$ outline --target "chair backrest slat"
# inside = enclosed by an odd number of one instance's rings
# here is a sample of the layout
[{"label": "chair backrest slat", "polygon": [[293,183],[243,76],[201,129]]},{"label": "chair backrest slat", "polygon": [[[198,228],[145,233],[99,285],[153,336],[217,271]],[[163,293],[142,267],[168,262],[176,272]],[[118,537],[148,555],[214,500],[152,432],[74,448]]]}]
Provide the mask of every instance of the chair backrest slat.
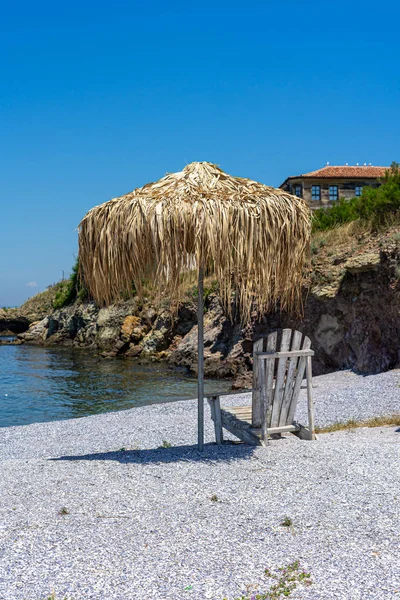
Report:
[{"label": "chair backrest slat", "polygon": [[[269,426],[273,404],[274,367],[275,363],[274,359],[259,360],[261,372],[261,427],[263,432]],[[273,353],[276,351],[277,343],[277,330],[267,335],[266,352]]]},{"label": "chair backrest slat", "polygon": [[[307,357],[301,357],[298,364],[297,372],[295,380],[293,387],[292,395],[288,412],[287,419],[287,423],[292,423],[294,418],[301,386],[304,376],[305,369],[306,367]],[[311,348],[311,340],[305,335],[302,345],[302,350],[307,350]]]},{"label": "chair backrest slat", "polygon": [[[282,425],[291,424],[287,422],[290,405],[292,400],[294,383],[297,366],[300,358],[295,356],[290,358],[289,357],[285,383],[285,387],[281,407],[278,425]],[[297,351],[301,349],[302,333],[298,331],[294,331],[290,351]]]},{"label": "chair backrest slat", "polygon": [[253,390],[252,395],[252,423],[253,427],[261,427],[261,370],[264,366],[263,362],[258,360],[257,353],[262,352],[265,338],[261,338],[255,342],[253,346],[253,377],[252,386]]},{"label": "chair backrest slat", "polygon": [[[285,387],[285,379],[288,359],[285,357],[278,358],[278,364],[273,401],[272,411],[271,416],[270,427],[275,427],[279,425],[280,414]],[[290,346],[292,334],[292,329],[283,329],[280,347],[280,350],[284,352],[290,350]]]}]

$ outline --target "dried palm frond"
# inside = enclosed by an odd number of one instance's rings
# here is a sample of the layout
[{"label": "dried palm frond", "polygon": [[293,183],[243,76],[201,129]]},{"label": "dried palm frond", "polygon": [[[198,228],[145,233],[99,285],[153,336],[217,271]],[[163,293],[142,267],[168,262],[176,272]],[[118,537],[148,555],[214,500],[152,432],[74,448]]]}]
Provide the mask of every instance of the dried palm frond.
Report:
[{"label": "dried palm frond", "polygon": [[281,190],[266,186],[248,179],[230,176],[216,166],[206,162],[188,164],[181,172],[167,175],[157,182],[148,184],[124,196],[109,201],[90,210],[79,225],[79,258],[81,270],[87,287],[94,299],[100,304],[107,304],[120,299],[121,293],[132,290],[132,283],[140,294],[143,280],[151,279],[162,293],[176,299],[179,295],[183,273],[201,264],[217,278],[222,301],[229,308],[233,289],[237,292],[241,315],[244,320],[248,318],[254,305],[259,314],[277,306],[287,310],[298,309],[301,304],[301,289],[304,263],[308,254],[311,230],[310,210],[305,201]]}]

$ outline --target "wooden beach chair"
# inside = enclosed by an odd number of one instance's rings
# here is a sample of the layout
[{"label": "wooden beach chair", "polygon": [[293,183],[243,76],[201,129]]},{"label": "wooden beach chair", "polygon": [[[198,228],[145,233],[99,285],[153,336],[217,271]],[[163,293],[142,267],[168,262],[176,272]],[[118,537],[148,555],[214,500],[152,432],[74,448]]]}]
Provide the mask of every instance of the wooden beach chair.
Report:
[{"label": "wooden beach chair", "polygon": [[[267,337],[257,340],[253,347],[253,384],[251,405],[232,407],[220,407],[220,395],[208,396],[217,444],[223,443],[223,428],[246,443],[258,445],[267,443],[268,437],[290,432],[302,439],[311,440],[315,439],[313,402],[312,395],[312,357],[314,353],[311,349],[311,341],[299,331],[284,329],[270,333]],[[307,383],[308,415],[308,428],[296,422],[294,418],[303,379],[305,372]]]}]

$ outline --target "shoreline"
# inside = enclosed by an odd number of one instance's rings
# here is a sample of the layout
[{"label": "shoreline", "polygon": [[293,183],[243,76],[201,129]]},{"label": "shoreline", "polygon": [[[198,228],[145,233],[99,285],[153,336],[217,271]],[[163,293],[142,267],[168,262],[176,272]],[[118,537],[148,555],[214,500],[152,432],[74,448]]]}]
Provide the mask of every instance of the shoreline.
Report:
[{"label": "shoreline", "polygon": [[[75,447],[82,443],[86,448],[101,449],[101,443],[109,443],[125,445],[124,429],[129,430],[133,445],[140,448],[156,448],[165,440],[174,445],[187,444],[196,444],[197,418],[197,399],[187,399],[157,403],[87,416],[68,419],[33,423],[0,428],[0,461],[7,441],[13,439],[42,440],[47,450],[52,449],[54,457],[59,455],[65,445],[64,435],[76,436]],[[389,416],[400,412],[400,368],[373,375],[359,375],[350,370],[344,370],[313,377],[315,416],[315,423],[318,428],[350,420],[361,421],[375,417]],[[251,404],[251,392],[239,394],[234,393],[224,396],[223,404],[229,406]],[[300,394],[296,417],[301,423],[307,424],[306,391],[303,384]],[[208,405],[205,400],[205,443],[214,443],[214,433]],[[30,457],[31,445],[28,453],[23,450],[23,456]],[[89,431],[93,444],[89,443],[87,437]],[[50,443],[43,441],[50,436]],[[99,436],[103,426],[106,430]],[[148,423],[154,424],[149,429]],[[71,447],[72,441],[66,446]],[[225,439],[230,439],[229,433]]]}]

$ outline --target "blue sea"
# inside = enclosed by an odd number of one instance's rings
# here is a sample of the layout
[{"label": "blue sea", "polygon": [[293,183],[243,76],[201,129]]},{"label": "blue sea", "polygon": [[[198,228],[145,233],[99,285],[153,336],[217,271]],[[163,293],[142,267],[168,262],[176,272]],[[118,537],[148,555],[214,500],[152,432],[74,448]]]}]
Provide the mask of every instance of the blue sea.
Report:
[{"label": "blue sea", "polygon": [[[195,398],[197,394],[197,381],[183,372],[169,367],[161,363],[147,363],[124,358],[104,359],[84,350],[61,348],[47,348],[25,345],[16,346],[0,345],[0,427],[11,426],[81,417],[156,403]],[[228,392],[231,387],[231,382],[224,380],[206,380],[206,392]]]}]

